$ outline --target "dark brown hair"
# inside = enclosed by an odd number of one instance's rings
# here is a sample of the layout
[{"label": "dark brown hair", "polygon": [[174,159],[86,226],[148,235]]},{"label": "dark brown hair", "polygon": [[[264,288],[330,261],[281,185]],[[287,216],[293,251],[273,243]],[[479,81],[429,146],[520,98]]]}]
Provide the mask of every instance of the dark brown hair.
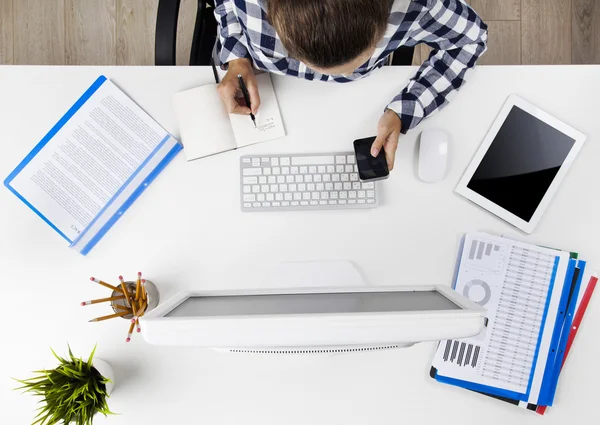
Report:
[{"label": "dark brown hair", "polygon": [[385,32],[391,4],[390,0],[268,0],[267,12],[269,20],[277,32],[290,56],[322,68],[327,68],[342,65],[354,59],[367,49],[375,45]]}]

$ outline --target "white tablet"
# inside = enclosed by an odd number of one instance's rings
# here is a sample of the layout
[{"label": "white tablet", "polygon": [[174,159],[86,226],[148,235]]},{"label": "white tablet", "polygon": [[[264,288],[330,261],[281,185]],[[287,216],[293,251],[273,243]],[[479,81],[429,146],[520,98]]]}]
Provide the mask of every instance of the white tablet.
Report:
[{"label": "white tablet", "polygon": [[515,95],[510,95],[456,188],[456,192],[527,233],[531,233],[534,229],[580,149],[585,141],[585,135]]}]

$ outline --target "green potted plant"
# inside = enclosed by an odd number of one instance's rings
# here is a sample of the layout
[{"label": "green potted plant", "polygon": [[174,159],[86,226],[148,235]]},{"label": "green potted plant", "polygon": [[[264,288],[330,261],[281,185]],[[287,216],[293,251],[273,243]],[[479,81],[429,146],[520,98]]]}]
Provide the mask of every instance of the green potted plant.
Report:
[{"label": "green potted plant", "polygon": [[100,413],[106,415],[111,414],[107,404],[107,399],[114,385],[112,380],[113,376],[112,369],[107,363],[99,359],[94,359],[95,347],[86,363],[80,358],[74,357],[69,346],[69,355],[66,359],[59,356],[52,349],[52,352],[60,363],[55,369],[35,371],[37,376],[24,380],[16,380],[23,385],[17,388],[34,394],[43,398],[44,405],[40,407],[32,425],[52,425],[60,422],[64,424],[91,425],[95,414]]}]

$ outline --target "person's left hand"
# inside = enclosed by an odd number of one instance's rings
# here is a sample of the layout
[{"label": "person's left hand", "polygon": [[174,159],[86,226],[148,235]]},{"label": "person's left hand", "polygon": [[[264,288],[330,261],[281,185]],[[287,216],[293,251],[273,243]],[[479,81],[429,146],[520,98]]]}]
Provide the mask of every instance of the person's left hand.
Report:
[{"label": "person's left hand", "polygon": [[394,166],[395,155],[402,126],[402,122],[396,113],[388,108],[379,120],[377,130],[377,136],[371,147],[371,156],[376,157],[382,148],[384,149],[389,170],[392,170]]}]

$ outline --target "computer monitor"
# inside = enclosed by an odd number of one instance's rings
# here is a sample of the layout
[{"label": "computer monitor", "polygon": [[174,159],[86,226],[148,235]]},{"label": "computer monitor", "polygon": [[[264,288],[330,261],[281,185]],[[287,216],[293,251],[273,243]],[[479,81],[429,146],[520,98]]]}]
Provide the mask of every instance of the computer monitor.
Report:
[{"label": "computer monitor", "polygon": [[484,325],[484,309],[450,288],[438,286],[400,287],[361,287],[306,288],[241,291],[213,291],[180,293],[146,314],[142,319],[145,339],[152,344],[208,347],[238,352],[283,353],[311,353],[361,351],[408,346],[418,342],[464,338],[478,334]]}]

